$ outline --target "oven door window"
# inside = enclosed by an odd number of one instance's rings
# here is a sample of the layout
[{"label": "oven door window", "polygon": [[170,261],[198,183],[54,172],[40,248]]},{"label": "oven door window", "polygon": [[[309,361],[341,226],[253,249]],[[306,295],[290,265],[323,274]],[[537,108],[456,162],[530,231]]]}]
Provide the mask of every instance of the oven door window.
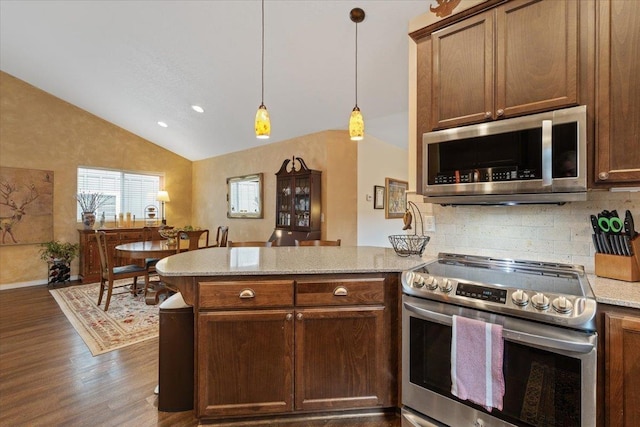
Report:
[{"label": "oven door window", "polygon": [[[521,426],[579,426],[581,410],[581,360],[512,342],[504,341],[504,363],[505,393],[502,411],[492,410],[491,415]],[[486,412],[484,408],[467,401],[462,401],[451,394],[450,358],[451,342],[451,327],[411,317],[410,324],[409,375],[411,383],[458,401],[479,410]]]}]

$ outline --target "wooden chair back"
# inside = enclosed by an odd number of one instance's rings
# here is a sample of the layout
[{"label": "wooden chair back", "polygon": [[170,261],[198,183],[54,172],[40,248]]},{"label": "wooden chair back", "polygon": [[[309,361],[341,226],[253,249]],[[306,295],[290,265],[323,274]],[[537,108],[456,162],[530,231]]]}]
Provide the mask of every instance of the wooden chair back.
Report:
[{"label": "wooden chair back", "polygon": [[336,239],[338,240],[306,240],[300,241],[296,240],[296,246],[341,246],[341,239]]},{"label": "wooden chair back", "polygon": [[[177,247],[180,248],[180,239],[189,239],[188,251],[196,250],[201,248],[200,241],[204,234],[205,244],[202,248],[209,246],[209,232],[208,228],[203,230],[199,230],[179,231],[178,236]],[[180,251],[180,249],[177,250]]]},{"label": "wooden chair back", "polygon": [[272,242],[268,241],[254,241],[236,242],[228,241],[227,244],[228,247],[270,247],[272,246]]},{"label": "wooden chair back", "polygon": [[[114,281],[120,279],[133,278],[133,283],[131,292],[137,292],[137,277],[144,277],[144,291],[146,296],[149,285],[149,273],[148,268],[133,264],[121,266],[114,266],[115,263],[113,257],[109,250],[105,231],[99,231],[95,233],[100,259],[101,271],[100,290],[97,305],[100,306],[105,291],[107,291],[106,300],[104,310],[108,310],[114,286]],[[120,287],[127,286],[122,284]]]},{"label": "wooden chair back", "polygon": [[216,238],[216,242],[214,246],[222,247],[226,247],[227,246],[228,236],[229,227],[227,226],[219,226],[217,230]]},{"label": "wooden chair back", "polygon": [[109,252],[106,237],[106,233],[103,231],[99,231],[95,233],[99,254],[100,263],[101,271],[101,277],[105,279],[109,279],[109,275],[112,270],[112,265],[113,263],[112,256]]}]

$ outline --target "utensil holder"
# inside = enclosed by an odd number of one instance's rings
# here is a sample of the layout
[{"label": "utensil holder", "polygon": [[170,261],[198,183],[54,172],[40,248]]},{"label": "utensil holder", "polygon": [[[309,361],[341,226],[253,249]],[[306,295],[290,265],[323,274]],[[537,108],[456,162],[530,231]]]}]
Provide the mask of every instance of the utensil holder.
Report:
[{"label": "utensil holder", "polygon": [[595,254],[595,273],[597,276],[626,281],[631,282],[635,282],[640,281],[640,237],[636,236],[631,242],[634,255],[628,256],[613,255],[598,253]]}]

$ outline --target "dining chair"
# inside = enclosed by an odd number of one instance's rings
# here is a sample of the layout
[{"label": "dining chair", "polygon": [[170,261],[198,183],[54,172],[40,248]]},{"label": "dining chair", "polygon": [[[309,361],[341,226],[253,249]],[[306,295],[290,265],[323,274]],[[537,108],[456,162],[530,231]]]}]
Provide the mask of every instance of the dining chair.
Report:
[{"label": "dining chair", "polygon": [[295,240],[296,246],[341,246],[341,239],[336,239],[338,240],[303,240],[301,241]]},{"label": "dining chair", "polygon": [[226,247],[227,245],[229,227],[227,226],[219,226],[217,229],[216,240],[215,244],[211,245],[213,246],[222,247]]},{"label": "dining chair", "polygon": [[[131,264],[122,266],[114,266],[114,260],[112,255],[109,250],[105,231],[99,231],[95,233],[97,241],[101,267],[100,290],[97,305],[100,307],[105,289],[107,292],[104,309],[105,313],[108,309],[114,286],[114,280],[133,278],[132,293],[136,294],[137,288],[137,278],[140,276],[144,277],[145,298],[149,284],[149,273],[146,267]],[[116,286],[123,287],[128,285]]]},{"label": "dining chair", "polygon": [[[209,229],[203,229],[201,230],[188,230],[190,231],[183,230],[179,231],[177,238],[178,239],[177,252],[188,250],[190,251],[209,247]],[[181,239],[188,239],[189,243],[188,248],[184,249],[180,249],[180,243],[179,245]],[[205,245],[203,246],[200,245],[200,240],[204,234],[204,241]]]},{"label": "dining chair", "polygon": [[[154,273],[156,272],[155,268],[155,264],[161,259],[158,258],[145,258],[145,266],[150,274]],[[153,230],[149,227],[143,227],[142,231],[143,233],[143,241],[149,241],[153,240]]]},{"label": "dining chair", "polygon": [[253,241],[237,242],[227,241],[227,246],[231,248],[232,247],[270,247],[272,246],[272,242],[268,241]]}]

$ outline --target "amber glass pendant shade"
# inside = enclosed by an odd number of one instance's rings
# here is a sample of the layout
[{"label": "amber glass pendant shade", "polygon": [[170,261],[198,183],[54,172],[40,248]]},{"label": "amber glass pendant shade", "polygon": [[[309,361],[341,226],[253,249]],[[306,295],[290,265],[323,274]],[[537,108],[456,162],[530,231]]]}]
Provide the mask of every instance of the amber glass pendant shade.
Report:
[{"label": "amber glass pendant shade", "polygon": [[268,139],[270,136],[270,120],[268,111],[265,105],[261,104],[258,109],[256,114],[255,121],[255,127],[256,137],[259,139]]},{"label": "amber glass pendant shade", "polygon": [[349,129],[350,139],[354,141],[359,141],[363,139],[364,133],[364,120],[360,110],[356,105],[353,110],[350,117],[349,124]]}]

